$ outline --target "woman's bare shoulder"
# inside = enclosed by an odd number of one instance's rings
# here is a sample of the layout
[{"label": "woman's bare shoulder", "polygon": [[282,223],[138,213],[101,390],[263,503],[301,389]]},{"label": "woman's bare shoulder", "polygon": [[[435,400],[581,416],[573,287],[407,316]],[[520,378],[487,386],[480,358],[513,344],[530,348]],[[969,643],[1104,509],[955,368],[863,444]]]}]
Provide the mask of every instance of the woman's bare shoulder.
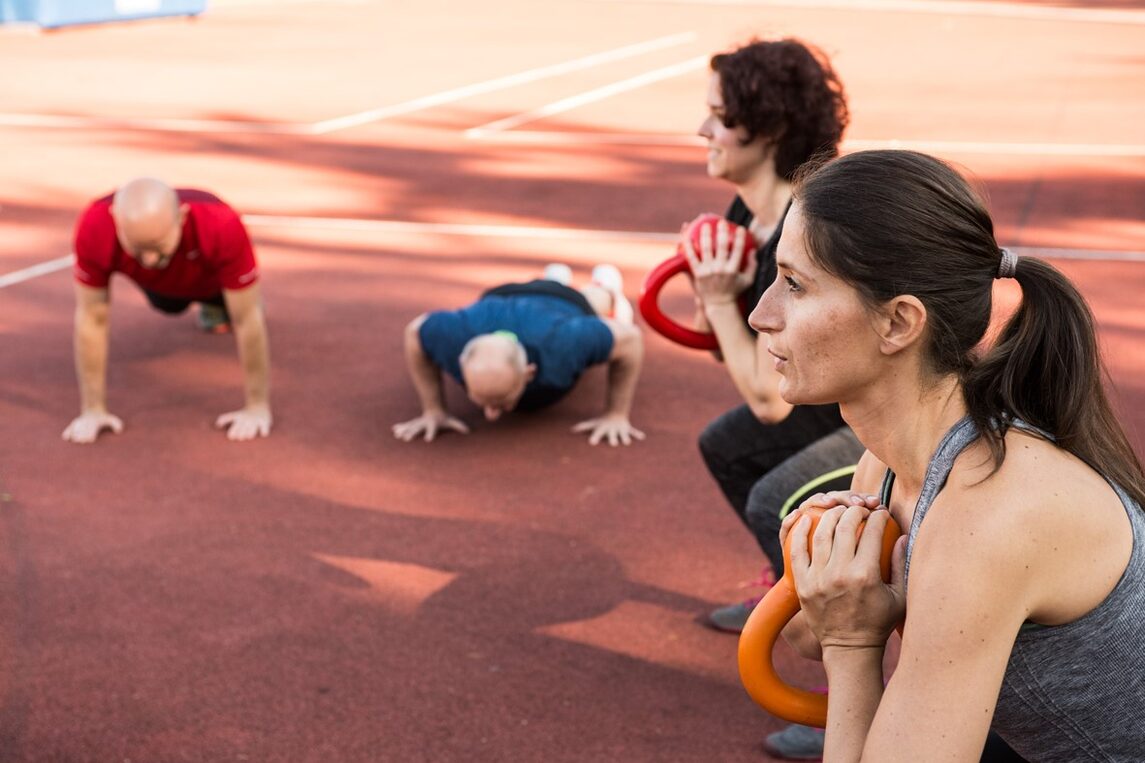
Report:
[{"label": "woman's bare shoulder", "polygon": [[[948,498],[962,497],[977,506],[981,512],[1017,514],[1035,512],[1043,517],[1055,507],[1064,507],[1071,511],[1079,500],[1109,499],[1116,500],[1116,495],[1102,476],[1089,465],[1045,438],[1033,433],[1012,429],[1004,437],[1005,450],[1002,462],[996,466],[993,456],[985,441],[979,440],[967,448],[956,461],[948,482]],[[1013,501],[1014,508],[1008,512],[994,512],[990,508],[996,501]]]},{"label": "woman's bare shoulder", "polygon": [[946,487],[936,499],[916,541],[916,552],[923,565],[981,566],[1008,596],[1022,600],[1030,619],[1048,624],[1066,622],[1098,604],[1123,570],[1132,546],[1132,531],[1119,496],[1099,473],[1072,454],[1035,435],[1013,431],[1007,434],[1005,459],[996,471],[988,448],[981,441],[968,448],[957,460]]}]

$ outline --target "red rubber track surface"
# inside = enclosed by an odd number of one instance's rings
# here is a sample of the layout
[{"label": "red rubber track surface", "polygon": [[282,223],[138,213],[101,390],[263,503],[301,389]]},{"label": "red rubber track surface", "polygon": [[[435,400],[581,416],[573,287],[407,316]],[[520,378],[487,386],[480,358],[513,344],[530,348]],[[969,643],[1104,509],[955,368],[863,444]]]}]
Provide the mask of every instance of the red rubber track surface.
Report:
[{"label": "red rubber track surface", "polygon": [[[730,189],[704,176],[702,148],[684,143],[704,115],[704,66],[475,140],[464,131],[727,48],[755,35],[795,34],[832,55],[852,100],[851,143],[928,142],[972,172],[989,194],[1003,244],[1097,258],[1054,260],[1083,288],[1098,317],[1122,419],[1142,444],[1145,364],[1142,356],[1145,210],[1145,3],[964,3],[956,14],[924,1],[905,10],[817,5],[492,0],[480,3],[218,1],[198,20],[162,19],[42,32],[0,27],[0,155],[0,277],[68,254],[74,216],[86,201],[141,173],[216,191],[249,217],[262,268],[273,350],[274,434],[263,442],[230,445],[210,422],[242,401],[232,338],[198,335],[191,320],[158,317],[129,283],[115,282],[109,403],[128,428],[89,447],[65,444],[59,434],[78,408],[71,354],[72,282],[66,268],[0,288],[0,755],[5,761],[408,761],[763,760],[758,742],[782,723],[756,709],[737,682],[734,638],[698,626],[696,615],[746,594],[735,585],[757,573],[761,556],[705,471],[694,442],[705,423],[738,401],[725,372],[708,357],[651,336],[633,418],[649,439],[631,448],[590,447],[568,428],[601,410],[605,378],[596,370],[558,408],[487,425],[452,387],[449,400],[475,431],[431,444],[395,442],[388,427],[417,413],[401,354],[401,328],[421,311],[461,305],[493,283],[532,276],[548,261],[568,261],[582,280],[596,261],[620,265],[633,298],[645,272],[673,252],[668,234],[701,211],[722,211]],[[586,68],[338,125],[329,121],[680,33],[680,42]],[[806,686],[822,682],[817,668],[781,651],[781,671]],[[303,227],[298,217],[388,221],[385,225]]]}]

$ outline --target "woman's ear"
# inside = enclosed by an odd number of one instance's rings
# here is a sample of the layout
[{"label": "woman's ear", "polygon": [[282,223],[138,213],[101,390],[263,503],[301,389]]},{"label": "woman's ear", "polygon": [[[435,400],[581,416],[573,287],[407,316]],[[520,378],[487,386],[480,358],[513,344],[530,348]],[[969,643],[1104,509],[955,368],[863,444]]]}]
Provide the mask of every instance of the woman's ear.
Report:
[{"label": "woman's ear", "polygon": [[918,298],[911,295],[901,295],[890,300],[882,306],[875,321],[875,328],[880,340],[880,350],[887,355],[895,354],[917,343],[925,332],[928,318],[926,308]]}]

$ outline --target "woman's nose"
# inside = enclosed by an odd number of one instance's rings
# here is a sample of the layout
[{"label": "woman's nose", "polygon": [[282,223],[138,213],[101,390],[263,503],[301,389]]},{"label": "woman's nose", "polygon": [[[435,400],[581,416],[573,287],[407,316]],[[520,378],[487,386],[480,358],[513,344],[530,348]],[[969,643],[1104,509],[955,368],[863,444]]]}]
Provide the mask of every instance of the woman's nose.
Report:
[{"label": "woman's nose", "polygon": [[778,278],[764,293],[748,317],[748,324],[759,333],[771,333],[778,329],[780,322],[778,312],[777,300],[775,294],[775,284],[779,283]]}]

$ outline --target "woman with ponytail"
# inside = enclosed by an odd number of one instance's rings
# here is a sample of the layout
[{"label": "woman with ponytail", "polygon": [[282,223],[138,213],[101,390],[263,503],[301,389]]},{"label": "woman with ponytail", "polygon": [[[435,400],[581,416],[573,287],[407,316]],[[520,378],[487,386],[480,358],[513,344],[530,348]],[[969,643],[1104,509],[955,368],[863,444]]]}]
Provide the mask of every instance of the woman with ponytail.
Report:
[{"label": "woman with ponytail", "polygon": [[[850,491],[817,496],[812,502],[829,508],[810,539],[807,520],[793,514],[783,525],[792,542],[792,571],[803,609],[786,634],[804,653],[822,658],[830,682],[825,761],[977,761],[990,726],[1027,761],[1140,761],[1145,749],[1145,474],[1108,403],[1092,315],[1077,290],[1049,264],[998,248],[989,214],[965,181],[943,162],[914,152],[874,151],[852,154],[809,171],[797,184],[777,255],[779,275],[751,315],[751,325],[766,335],[784,399],[791,404],[839,403],[844,418],[867,449]],[[1022,302],[989,349],[980,348],[990,320],[993,281],[1013,277],[1022,289]],[[879,579],[877,557],[888,512],[906,532],[896,548],[890,585]],[[906,614],[898,666],[884,689],[882,667],[886,638]]]}]

